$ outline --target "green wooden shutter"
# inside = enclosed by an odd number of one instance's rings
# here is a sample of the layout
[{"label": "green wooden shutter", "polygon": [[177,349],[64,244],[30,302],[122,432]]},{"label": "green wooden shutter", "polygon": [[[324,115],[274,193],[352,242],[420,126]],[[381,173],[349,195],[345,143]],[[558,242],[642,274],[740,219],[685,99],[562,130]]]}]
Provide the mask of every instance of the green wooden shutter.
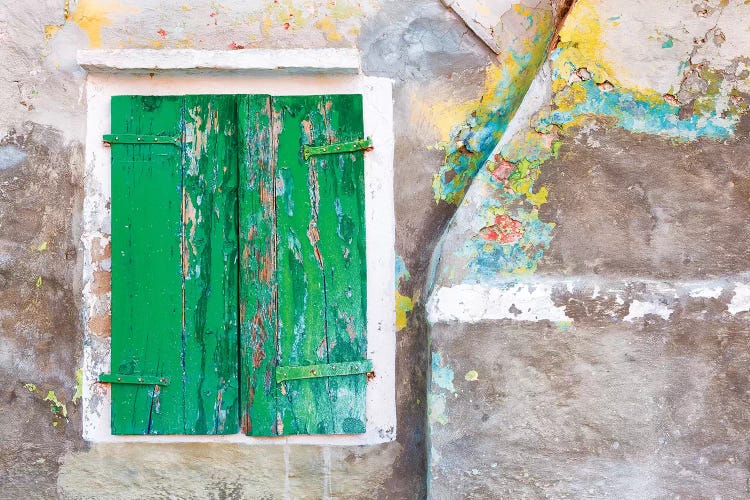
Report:
[{"label": "green wooden shutter", "polygon": [[217,434],[238,432],[241,419],[244,432],[253,435],[360,433],[365,431],[366,349],[366,280],[363,152],[303,155],[303,147],[345,143],[363,138],[362,101],[359,95],[285,97],[249,96],[115,97],[112,101],[112,375],[112,434]]},{"label": "green wooden shutter", "polygon": [[[363,139],[362,100],[360,95],[271,97],[269,106],[260,100],[249,104],[252,113],[271,124],[270,150],[260,146],[249,158],[241,191],[259,191],[259,200],[249,204],[241,202],[242,272],[243,305],[248,308],[241,322],[244,355],[242,380],[246,382],[248,403],[244,417],[246,433],[257,435],[364,433],[366,378],[364,371],[366,352],[366,276],[364,198],[364,159],[361,151],[303,157],[303,146],[345,142]],[[246,138],[251,152],[254,144],[266,144],[263,127],[248,127]],[[262,260],[276,245],[276,263]],[[275,211],[267,195],[274,189]]]},{"label": "green wooden shutter", "polygon": [[[112,434],[218,434],[238,432],[237,329],[237,118],[234,96],[195,96],[173,97],[119,96],[112,98],[112,377]],[[170,138],[177,138],[178,146],[163,144]],[[165,385],[152,384],[153,377],[167,381]]]}]

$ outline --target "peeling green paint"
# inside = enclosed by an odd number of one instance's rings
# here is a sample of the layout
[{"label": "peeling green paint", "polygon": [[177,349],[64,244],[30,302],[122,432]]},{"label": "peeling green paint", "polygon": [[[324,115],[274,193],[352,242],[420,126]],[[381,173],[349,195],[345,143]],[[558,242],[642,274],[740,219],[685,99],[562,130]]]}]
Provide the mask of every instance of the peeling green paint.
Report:
[{"label": "peeling green paint", "polygon": [[75,392],[71,400],[75,404],[77,404],[77,401],[82,398],[83,392],[83,369],[78,369],[75,374],[76,384],[75,388]]},{"label": "peeling green paint", "polygon": [[50,408],[53,414],[57,417],[67,418],[68,414],[66,404],[60,401],[53,390],[49,390],[44,400],[50,402]]}]

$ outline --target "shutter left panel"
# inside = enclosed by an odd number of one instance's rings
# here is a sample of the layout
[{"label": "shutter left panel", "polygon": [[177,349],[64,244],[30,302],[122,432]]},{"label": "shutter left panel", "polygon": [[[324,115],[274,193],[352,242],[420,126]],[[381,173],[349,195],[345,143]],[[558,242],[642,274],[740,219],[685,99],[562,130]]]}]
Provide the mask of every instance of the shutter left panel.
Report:
[{"label": "shutter left panel", "polygon": [[[112,318],[111,374],[167,377],[169,384],[162,386],[148,385],[112,384],[112,434],[174,434],[184,432],[184,397],[181,362],[183,307],[181,249],[182,172],[183,168],[181,148],[165,144],[120,144],[112,144],[111,186],[112,194]],[[181,97],[114,96],[111,103],[112,119],[112,134],[141,134],[174,137],[181,136]]]}]

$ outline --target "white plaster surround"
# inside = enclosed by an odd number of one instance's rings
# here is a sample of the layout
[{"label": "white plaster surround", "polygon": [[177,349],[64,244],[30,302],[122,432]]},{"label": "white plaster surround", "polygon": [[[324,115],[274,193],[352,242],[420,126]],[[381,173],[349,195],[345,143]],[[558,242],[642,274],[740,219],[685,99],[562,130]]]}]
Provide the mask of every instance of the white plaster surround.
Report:
[{"label": "white plaster surround", "polygon": [[297,74],[306,72],[315,73],[333,73],[358,74],[360,69],[360,59],[358,50],[351,48],[324,48],[322,49],[263,49],[217,50],[173,49],[168,50],[142,49],[84,50],[78,51],[77,60],[78,64],[89,72],[130,73],[147,73],[159,71],[202,72],[208,71],[225,72],[256,73],[266,71],[277,73]]},{"label": "white plaster surround", "polygon": [[[85,191],[82,244],[84,249],[83,290],[83,439],[92,442],[194,442],[264,444],[361,445],[393,441],[396,437],[395,372],[395,227],[393,183],[393,155],[394,151],[392,81],[385,78],[368,77],[359,72],[359,57],[356,49],[250,50],[232,51],[175,50],[171,51],[137,50],[80,51],[78,62],[89,71],[86,84],[87,120],[85,163]],[[111,393],[109,385],[96,382],[100,373],[110,371],[110,339],[95,334],[89,326],[89,319],[109,310],[109,297],[103,300],[92,292],[93,276],[97,265],[91,257],[94,241],[110,241],[110,151],[102,143],[102,135],[110,132],[110,98],[115,95],[247,94],[306,95],[355,92],[363,96],[365,135],[372,138],[374,149],[365,154],[367,285],[367,357],[372,360],[376,377],[368,382],[366,401],[366,432],[358,435],[317,435],[270,437],[250,437],[240,434],[217,436],[170,435],[112,436],[110,430]]]}]

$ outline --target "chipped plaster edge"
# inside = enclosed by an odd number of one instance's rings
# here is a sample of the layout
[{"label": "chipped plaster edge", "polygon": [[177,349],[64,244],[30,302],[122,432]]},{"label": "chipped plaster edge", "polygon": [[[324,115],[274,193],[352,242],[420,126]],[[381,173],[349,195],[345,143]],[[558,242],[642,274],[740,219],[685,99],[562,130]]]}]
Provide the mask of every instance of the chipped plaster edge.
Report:
[{"label": "chipped plaster edge", "polygon": [[502,50],[494,35],[494,28],[502,23],[502,15],[513,7],[517,2],[510,0],[496,0],[495,4],[490,9],[483,2],[475,0],[442,0],[443,4],[455,12],[474,33],[478,37],[496,54],[500,54]]},{"label": "chipped plaster edge", "polygon": [[216,50],[177,49],[167,50],[143,49],[81,50],[77,52],[77,63],[90,73],[105,72],[148,73],[158,71],[189,71],[193,70],[208,71],[273,71],[289,73],[320,72],[333,73],[358,73],[360,69],[360,59],[359,50],[352,48],[324,48],[320,49],[262,49]]},{"label": "chipped plaster edge", "polygon": [[669,321],[675,310],[673,303],[688,299],[711,299],[725,301],[728,315],[734,316],[750,312],[750,275],[742,274],[715,280],[692,280],[671,282],[642,279],[620,280],[609,280],[593,277],[568,278],[551,276],[539,277],[493,285],[475,284],[460,284],[435,288],[427,303],[427,318],[431,325],[453,321],[475,323],[486,320],[573,322],[573,318],[568,317],[564,305],[554,300],[561,292],[575,293],[578,298],[588,297],[595,299],[603,295],[613,296],[620,305],[628,302],[628,313],[620,319],[624,322],[632,322],[650,315]]},{"label": "chipped plaster edge", "polygon": [[[85,164],[83,233],[81,239],[84,252],[82,321],[84,326],[83,367],[83,439],[93,443],[134,442],[164,443],[193,442],[260,444],[360,445],[390,442],[396,439],[395,366],[395,223],[393,183],[394,142],[392,80],[356,75],[213,74],[161,73],[156,75],[95,73],[89,75],[86,82],[87,122]],[[318,435],[262,438],[239,434],[224,436],[112,436],[110,430],[111,397],[108,385],[97,383],[98,373],[110,371],[110,339],[93,333],[88,321],[108,306],[109,296],[96,296],[92,290],[95,267],[92,257],[92,246],[98,237],[108,242],[110,230],[110,157],[100,138],[109,131],[111,96],[125,94],[160,95],[222,93],[233,94],[269,93],[275,95],[296,95],[338,93],[362,93],[365,134],[373,139],[374,149],[365,155],[365,193],[368,288],[368,358],[372,359],[376,377],[368,383],[366,410],[366,433],[359,435]]]}]

